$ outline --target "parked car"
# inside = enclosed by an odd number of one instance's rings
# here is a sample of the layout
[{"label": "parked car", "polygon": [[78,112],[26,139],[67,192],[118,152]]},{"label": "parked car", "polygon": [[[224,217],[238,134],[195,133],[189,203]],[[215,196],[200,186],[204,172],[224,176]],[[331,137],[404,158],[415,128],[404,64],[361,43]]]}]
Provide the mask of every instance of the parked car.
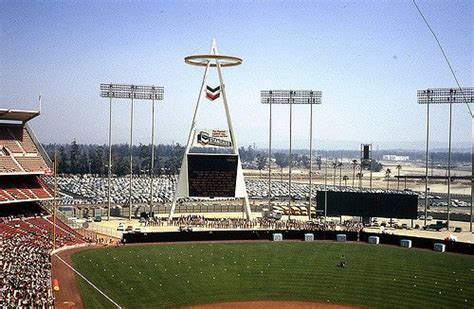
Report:
[{"label": "parked car", "polygon": [[445,229],[447,230],[447,224],[442,221],[437,221],[437,223],[435,224],[430,224],[424,227],[424,230],[434,230],[439,231]]},{"label": "parked car", "polygon": [[282,218],[283,212],[279,210],[273,210],[270,214],[270,216],[268,216],[272,219],[279,220]]}]

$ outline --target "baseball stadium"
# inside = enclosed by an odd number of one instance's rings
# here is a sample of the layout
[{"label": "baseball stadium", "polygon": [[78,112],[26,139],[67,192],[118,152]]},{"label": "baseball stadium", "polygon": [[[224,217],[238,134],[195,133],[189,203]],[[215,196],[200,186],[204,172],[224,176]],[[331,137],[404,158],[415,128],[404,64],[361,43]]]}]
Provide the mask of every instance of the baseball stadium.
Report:
[{"label": "baseball stadium", "polygon": [[[252,134],[265,136],[265,148],[238,147],[237,128],[251,125],[250,121],[234,121],[232,110],[240,110],[232,101],[235,78],[225,83],[224,74],[232,76],[247,59],[219,52],[215,38],[208,52],[201,50],[180,58],[180,64],[200,74],[199,89],[185,89],[197,97],[195,104],[186,102],[190,117],[170,114],[166,117],[185,118],[187,126],[177,125],[171,130],[187,132],[184,144],[155,144],[162,137],[156,127],[157,112],[166,110],[168,86],[106,82],[97,84],[94,94],[107,111],[97,116],[103,124],[99,133],[108,143],[99,146],[87,141],[84,145],[48,144],[37,136],[43,116],[59,121],[64,115],[47,115],[39,96],[38,108],[22,109],[10,99],[0,103],[0,226],[1,308],[378,308],[474,308],[473,159],[472,150],[465,161],[463,155],[452,150],[451,109],[449,116],[449,149],[444,152],[430,148],[430,106],[436,104],[456,105],[470,112],[474,97],[474,87],[434,88],[428,85],[410,91],[414,101],[424,107],[419,118],[426,116],[426,147],[416,159],[395,155],[380,156],[370,142],[337,154],[315,149],[313,133],[313,109],[319,113],[335,113],[335,106],[322,110],[331,89],[269,88],[262,80],[258,103],[266,113],[260,116],[264,129]],[[291,141],[301,136],[301,130],[294,131],[294,109],[309,119],[302,127],[308,133],[306,149],[296,149]],[[135,133],[146,127],[149,145],[137,144]],[[272,132],[282,123],[289,132],[288,139]],[[146,119],[135,114],[144,104],[152,108]],[[205,110],[209,107],[222,110],[219,118]],[[130,131],[122,137],[116,130],[117,125]],[[278,108],[285,108],[289,121],[282,119]],[[282,138],[290,146],[282,151],[278,143]],[[125,136],[127,144],[113,144]],[[426,20],[415,1],[417,12]],[[74,113],[86,113],[79,107]],[[437,161],[429,156],[439,154]]]}]

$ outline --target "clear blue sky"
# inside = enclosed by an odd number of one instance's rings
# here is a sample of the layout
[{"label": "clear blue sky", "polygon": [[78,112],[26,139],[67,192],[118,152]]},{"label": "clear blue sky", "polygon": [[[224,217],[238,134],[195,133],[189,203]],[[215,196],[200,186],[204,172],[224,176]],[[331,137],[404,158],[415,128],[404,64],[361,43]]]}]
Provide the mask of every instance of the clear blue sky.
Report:
[{"label": "clear blue sky", "polygon": [[[108,101],[99,97],[99,83],[108,82],[164,85],[166,99],[158,105],[157,116],[158,142],[185,142],[188,132],[203,70],[183,64],[183,58],[191,54],[208,52],[211,41],[215,37],[222,53],[240,56],[245,60],[242,66],[226,69],[224,75],[239,145],[255,144],[260,147],[267,147],[268,109],[259,103],[259,89],[293,88],[323,90],[323,105],[315,107],[315,131],[316,148],[356,147],[361,142],[371,142],[383,148],[396,147],[422,148],[425,134],[425,108],[416,103],[416,90],[431,87],[450,87],[456,85],[436,44],[411,1],[86,1],[0,1],[0,107],[36,109],[38,93],[43,95],[42,116],[32,123],[42,142],[69,142],[76,138],[79,143],[107,143]],[[443,44],[463,86],[473,86],[473,1],[418,1],[419,5]],[[136,103],[135,124],[135,142],[148,143],[150,136],[150,103],[144,100]],[[115,101],[114,114],[114,142],[128,142],[129,101]],[[455,108],[453,142],[457,145],[469,145],[471,129],[466,107],[458,104]],[[434,146],[443,147],[447,142],[448,106],[437,106],[432,113]],[[296,147],[306,147],[308,138],[308,107],[299,106],[294,109],[294,138]],[[286,147],[288,138],[288,106],[275,107],[274,122],[275,147]],[[220,112],[221,104],[205,101],[203,119]],[[216,79],[212,78],[209,83],[216,84]]]}]

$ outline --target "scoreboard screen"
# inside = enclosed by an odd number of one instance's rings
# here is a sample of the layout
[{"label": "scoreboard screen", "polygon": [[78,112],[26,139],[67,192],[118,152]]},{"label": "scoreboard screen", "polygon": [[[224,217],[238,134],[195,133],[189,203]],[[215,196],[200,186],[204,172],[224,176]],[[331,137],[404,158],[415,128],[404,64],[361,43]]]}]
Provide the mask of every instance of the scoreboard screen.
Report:
[{"label": "scoreboard screen", "polygon": [[[343,192],[327,191],[327,214],[331,216],[334,215],[347,215],[369,217],[401,218],[410,219],[416,219],[418,211],[418,196],[413,194],[381,193],[353,192]],[[317,201],[318,209],[324,209],[325,195],[325,191],[317,191]]]},{"label": "scoreboard screen", "polygon": [[238,155],[195,154],[188,154],[188,179],[189,197],[235,197]]}]

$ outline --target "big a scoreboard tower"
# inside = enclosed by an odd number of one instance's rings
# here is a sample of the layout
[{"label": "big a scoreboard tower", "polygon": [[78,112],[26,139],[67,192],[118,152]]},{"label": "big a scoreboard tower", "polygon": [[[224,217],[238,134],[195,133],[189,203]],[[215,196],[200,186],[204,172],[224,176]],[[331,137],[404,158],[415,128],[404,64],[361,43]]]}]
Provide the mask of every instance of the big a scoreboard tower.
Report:
[{"label": "big a scoreboard tower", "polygon": [[[174,216],[178,200],[189,198],[207,200],[217,198],[241,199],[243,209],[247,218],[250,218],[250,207],[239,154],[226,93],[226,86],[223,79],[222,68],[240,65],[243,59],[237,57],[218,54],[216,41],[214,39],[209,54],[193,55],[185,58],[185,63],[196,66],[205,67],[200,90],[180,170],[177,186],[169,215],[170,220]],[[215,108],[224,107],[227,128],[197,128],[197,119],[199,108],[206,100],[216,103]],[[208,85],[208,77],[211,72],[217,75],[218,85]]]}]

